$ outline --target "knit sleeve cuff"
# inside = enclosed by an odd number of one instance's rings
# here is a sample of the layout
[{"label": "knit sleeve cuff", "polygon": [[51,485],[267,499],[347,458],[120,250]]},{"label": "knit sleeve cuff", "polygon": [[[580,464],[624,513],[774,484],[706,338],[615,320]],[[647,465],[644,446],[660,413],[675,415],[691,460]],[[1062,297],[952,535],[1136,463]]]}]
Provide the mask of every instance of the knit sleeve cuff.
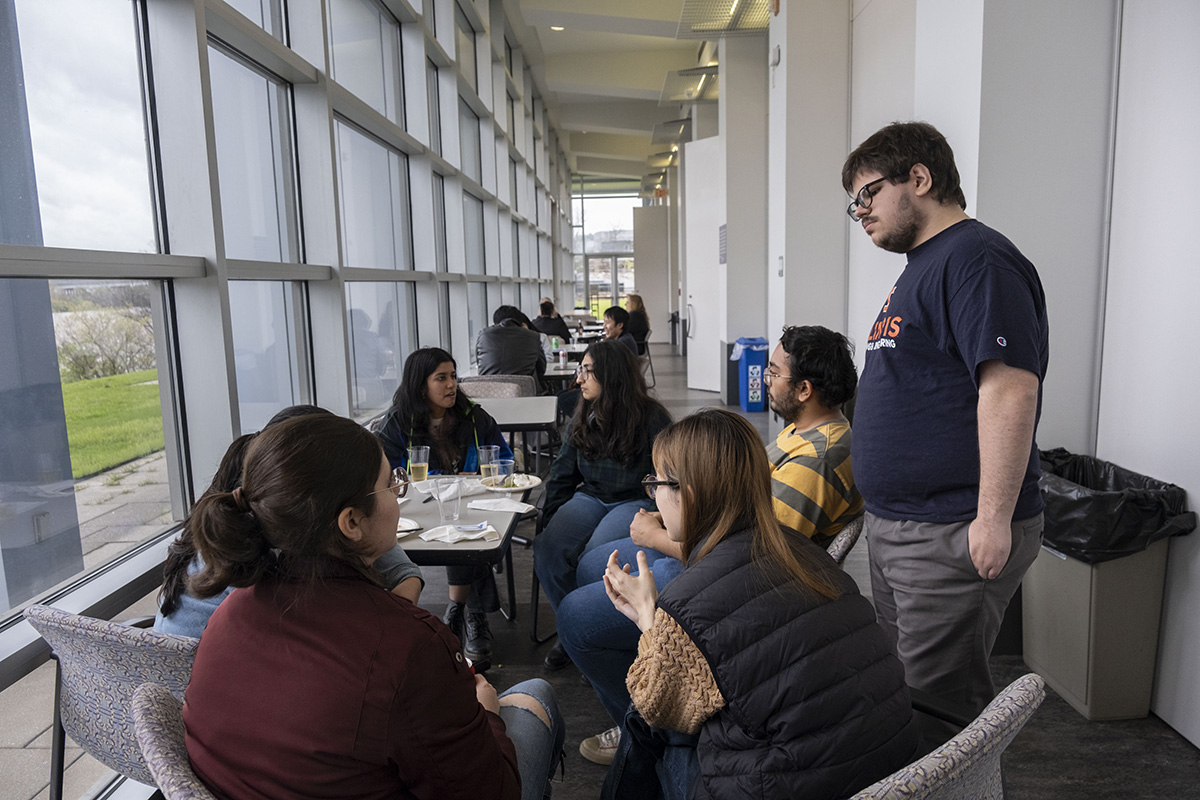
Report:
[{"label": "knit sleeve cuff", "polygon": [[697,733],[705,721],[725,705],[708,662],[676,621],[662,609],[657,609],[652,626],[641,636],[638,646],[638,655],[628,673],[627,683],[634,706],[650,725],[691,734]]}]

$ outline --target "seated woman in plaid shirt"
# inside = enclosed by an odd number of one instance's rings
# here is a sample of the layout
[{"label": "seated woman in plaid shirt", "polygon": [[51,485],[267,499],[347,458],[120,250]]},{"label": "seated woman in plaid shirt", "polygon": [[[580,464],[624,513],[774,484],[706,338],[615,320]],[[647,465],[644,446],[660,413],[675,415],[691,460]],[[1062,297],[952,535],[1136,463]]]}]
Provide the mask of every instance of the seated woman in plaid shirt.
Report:
[{"label": "seated woman in plaid shirt", "polygon": [[[652,470],[651,449],[656,435],[672,422],[664,406],[649,396],[637,359],[626,347],[611,339],[591,344],[584,356],[576,379],[581,392],[559,454],[552,467],[545,490],[544,529],[534,543],[535,570],[544,592],[555,609],[566,595],[576,588],[576,570],[580,556],[587,550],[628,536],[630,524],[639,510],[654,508],[641,486],[641,478]],[[556,670],[571,662],[559,643],[546,655],[546,667]]]}]

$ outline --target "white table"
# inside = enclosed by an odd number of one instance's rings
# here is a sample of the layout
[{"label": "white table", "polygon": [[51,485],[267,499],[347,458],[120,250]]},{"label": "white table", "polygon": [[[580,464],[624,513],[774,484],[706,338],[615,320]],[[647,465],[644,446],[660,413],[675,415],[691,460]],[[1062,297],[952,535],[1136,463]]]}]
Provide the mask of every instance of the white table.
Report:
[{"label": "white table", "polygon": [[510,432],[539,431],[554,431],[557,421],[556,397],[518,397],[516,398],[488,398],[482,402],[483,407],[496,421],[501,431]]}]

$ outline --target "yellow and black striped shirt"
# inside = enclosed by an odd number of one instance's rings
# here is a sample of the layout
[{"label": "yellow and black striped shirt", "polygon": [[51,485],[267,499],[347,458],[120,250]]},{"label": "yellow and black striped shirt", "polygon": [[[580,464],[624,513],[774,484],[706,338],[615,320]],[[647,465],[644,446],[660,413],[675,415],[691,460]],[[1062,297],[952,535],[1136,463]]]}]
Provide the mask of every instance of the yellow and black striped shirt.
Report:
[{"label": "yellow and black striped shirt", "polygon": [[824,547],[849,521],[863,512],[863,500],[855,487],[851,464],[851,427],[845,420],[828,423],[803,432],[797,432],[792,424],[781,432],[774,443],[767,446],[767,454],[772,466],[772,494],[776,516],[782,524],[795,529]]}]

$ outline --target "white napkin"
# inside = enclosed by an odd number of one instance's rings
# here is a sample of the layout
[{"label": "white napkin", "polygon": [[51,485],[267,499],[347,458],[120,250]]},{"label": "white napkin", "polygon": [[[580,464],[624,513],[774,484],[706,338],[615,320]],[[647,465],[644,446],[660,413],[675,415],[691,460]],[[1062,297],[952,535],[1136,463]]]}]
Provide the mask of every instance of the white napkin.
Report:
[{"label": "white napkin", "polygon": [[[462,497],[477,495],[486,493],[488,490],[482,486],[481,479],[477,477],[462,477],[458,485]],[[428,480],[412,484],[418,491],[424,494],[432,494],[434,490],[434,481],[438,476],[431,476]],[[448,496],[446,492],[443,492],[443,500]]]},{"label": "white napkin", "polygon": [[511,499],[505,498],[473,500],[468,505],[468,509],[516,513],[523,514],[529,511],[534,510],[535,506]]},{"label": "white napkin", "polygon": [[434,542],[455,543],[461,541],[483,539],[487,541],[495,541],[499,539],[499,535],[495,528],[489,524],[483,530],[461,531],[451,524],[435,527],[420,534],[421,539],[428,542]]}]

